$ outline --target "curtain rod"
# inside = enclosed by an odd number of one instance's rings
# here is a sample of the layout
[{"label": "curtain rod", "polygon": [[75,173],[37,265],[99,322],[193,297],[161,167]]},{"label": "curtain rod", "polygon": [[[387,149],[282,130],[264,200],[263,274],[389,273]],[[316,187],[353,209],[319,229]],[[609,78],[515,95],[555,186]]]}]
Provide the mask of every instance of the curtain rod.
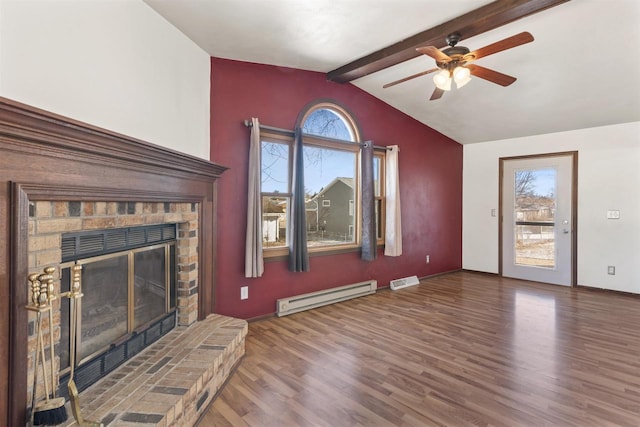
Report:
[{"label": "curtain rod", "polygon": [[[280,128],[260,124],[260,129],[271,131],[290,136],[295,136],[295,132],[291,130]],[[253,127],[253,123],[249,120],[244,120],[244,125],[249,128]],[[391,149],[383,146],[378,146],[374,145],[372,148],[380,150],[389,150]],[[344,142],[345,141],[334,139],[335,138],[324,137],[320,136],[320,138],[329,140],[334,141]],[[318,137],[316,134],[312,136]]]}]

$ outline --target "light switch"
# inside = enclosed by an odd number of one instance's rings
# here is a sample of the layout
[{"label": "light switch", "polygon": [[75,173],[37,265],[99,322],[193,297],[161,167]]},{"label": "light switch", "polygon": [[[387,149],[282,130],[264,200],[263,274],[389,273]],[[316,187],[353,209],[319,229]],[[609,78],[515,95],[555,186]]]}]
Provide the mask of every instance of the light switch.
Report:
[{"label": "light switch", "polygon": [[618,210],[608,210],[607,213],[607,219],[620,219],[620,211]]}]

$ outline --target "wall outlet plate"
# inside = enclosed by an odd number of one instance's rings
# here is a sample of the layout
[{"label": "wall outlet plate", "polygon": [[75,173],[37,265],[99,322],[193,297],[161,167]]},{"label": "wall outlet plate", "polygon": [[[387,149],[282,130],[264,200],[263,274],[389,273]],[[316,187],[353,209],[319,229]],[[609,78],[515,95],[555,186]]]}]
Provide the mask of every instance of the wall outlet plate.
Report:
[{"label": "wall outlet plate", "polygon": [[248,286],[242,286],[240,289],[240,298],[241,300],[245,300],[248,299]]},{"label": "wall outlet plate", "polygon": [[609,275],[615,275],[615,266],[608,266],[607,271]]},{"label": "wall outlet plate", "polygon": [[620,219],[620,211],[618,210],[608,210],[607,213],[607,219]]}]

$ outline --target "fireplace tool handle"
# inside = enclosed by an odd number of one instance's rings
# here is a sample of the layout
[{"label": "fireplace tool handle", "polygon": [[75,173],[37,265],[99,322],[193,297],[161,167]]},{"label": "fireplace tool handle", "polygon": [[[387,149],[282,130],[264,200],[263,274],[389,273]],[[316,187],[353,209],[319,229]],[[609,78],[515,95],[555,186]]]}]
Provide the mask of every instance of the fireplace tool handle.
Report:
[{"label": "fireplace tool handle", "polygon": [[77,424],[82,427],[103,427],[103,424],[100,422],[85,420],[82,416],[80,408],[79,394],[74,379],[76,348],[76,335],[78,316],[78,304],[79,300],[83,295],[81,291],[81,275],[82,265],[76,264],[71,267],[72,273],[70,291],[64,295],[70,299],[71,318],[70,337],[70,375],[68,383],[68,388],[70,399],[70,405]]},{"label": "fireplace tool handle", "polygon": [[[53,273],[57,270],[53,267],[46,267],[44,270],[44,274],[38,276],[39,281],[46,286],[48,294],[48,303],[49,331],[50,358],[51,364],[51,370],[52,398],[56,399],[56,388],[57,390],[54,368],[54,364],[55,356],[54,352],[53,321],[53,314],[52,305],[53,301],[57,299],[55,295],[53,283]],[[43,360],[44,362],[44,343],[41,338],[41,347]],[[45,389],[46,387],[46,380],[45,382]]]}]

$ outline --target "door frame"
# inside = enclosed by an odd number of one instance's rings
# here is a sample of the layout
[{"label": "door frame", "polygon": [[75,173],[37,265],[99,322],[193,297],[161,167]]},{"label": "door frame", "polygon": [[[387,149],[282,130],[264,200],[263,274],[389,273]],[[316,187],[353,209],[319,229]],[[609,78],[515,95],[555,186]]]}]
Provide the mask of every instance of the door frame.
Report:
[{"label": "door frame", "polygon": [[498,235],[498,275],[503,277],[503,220],[504,216],[503,207],[503,193],[504,165],[505,161],[516,160],[536,159],[540,158],[562,156],[571,156],[572,160],[571,187],[571,222],[572,226],[571,239],[571,280],[570,287],[577,287],[577,261],[578,221],[577,197],[578,191],[578,151],[566,151],[561,152],[505,157],[499,157],[499,191],[498,204],[499,208]]}]

